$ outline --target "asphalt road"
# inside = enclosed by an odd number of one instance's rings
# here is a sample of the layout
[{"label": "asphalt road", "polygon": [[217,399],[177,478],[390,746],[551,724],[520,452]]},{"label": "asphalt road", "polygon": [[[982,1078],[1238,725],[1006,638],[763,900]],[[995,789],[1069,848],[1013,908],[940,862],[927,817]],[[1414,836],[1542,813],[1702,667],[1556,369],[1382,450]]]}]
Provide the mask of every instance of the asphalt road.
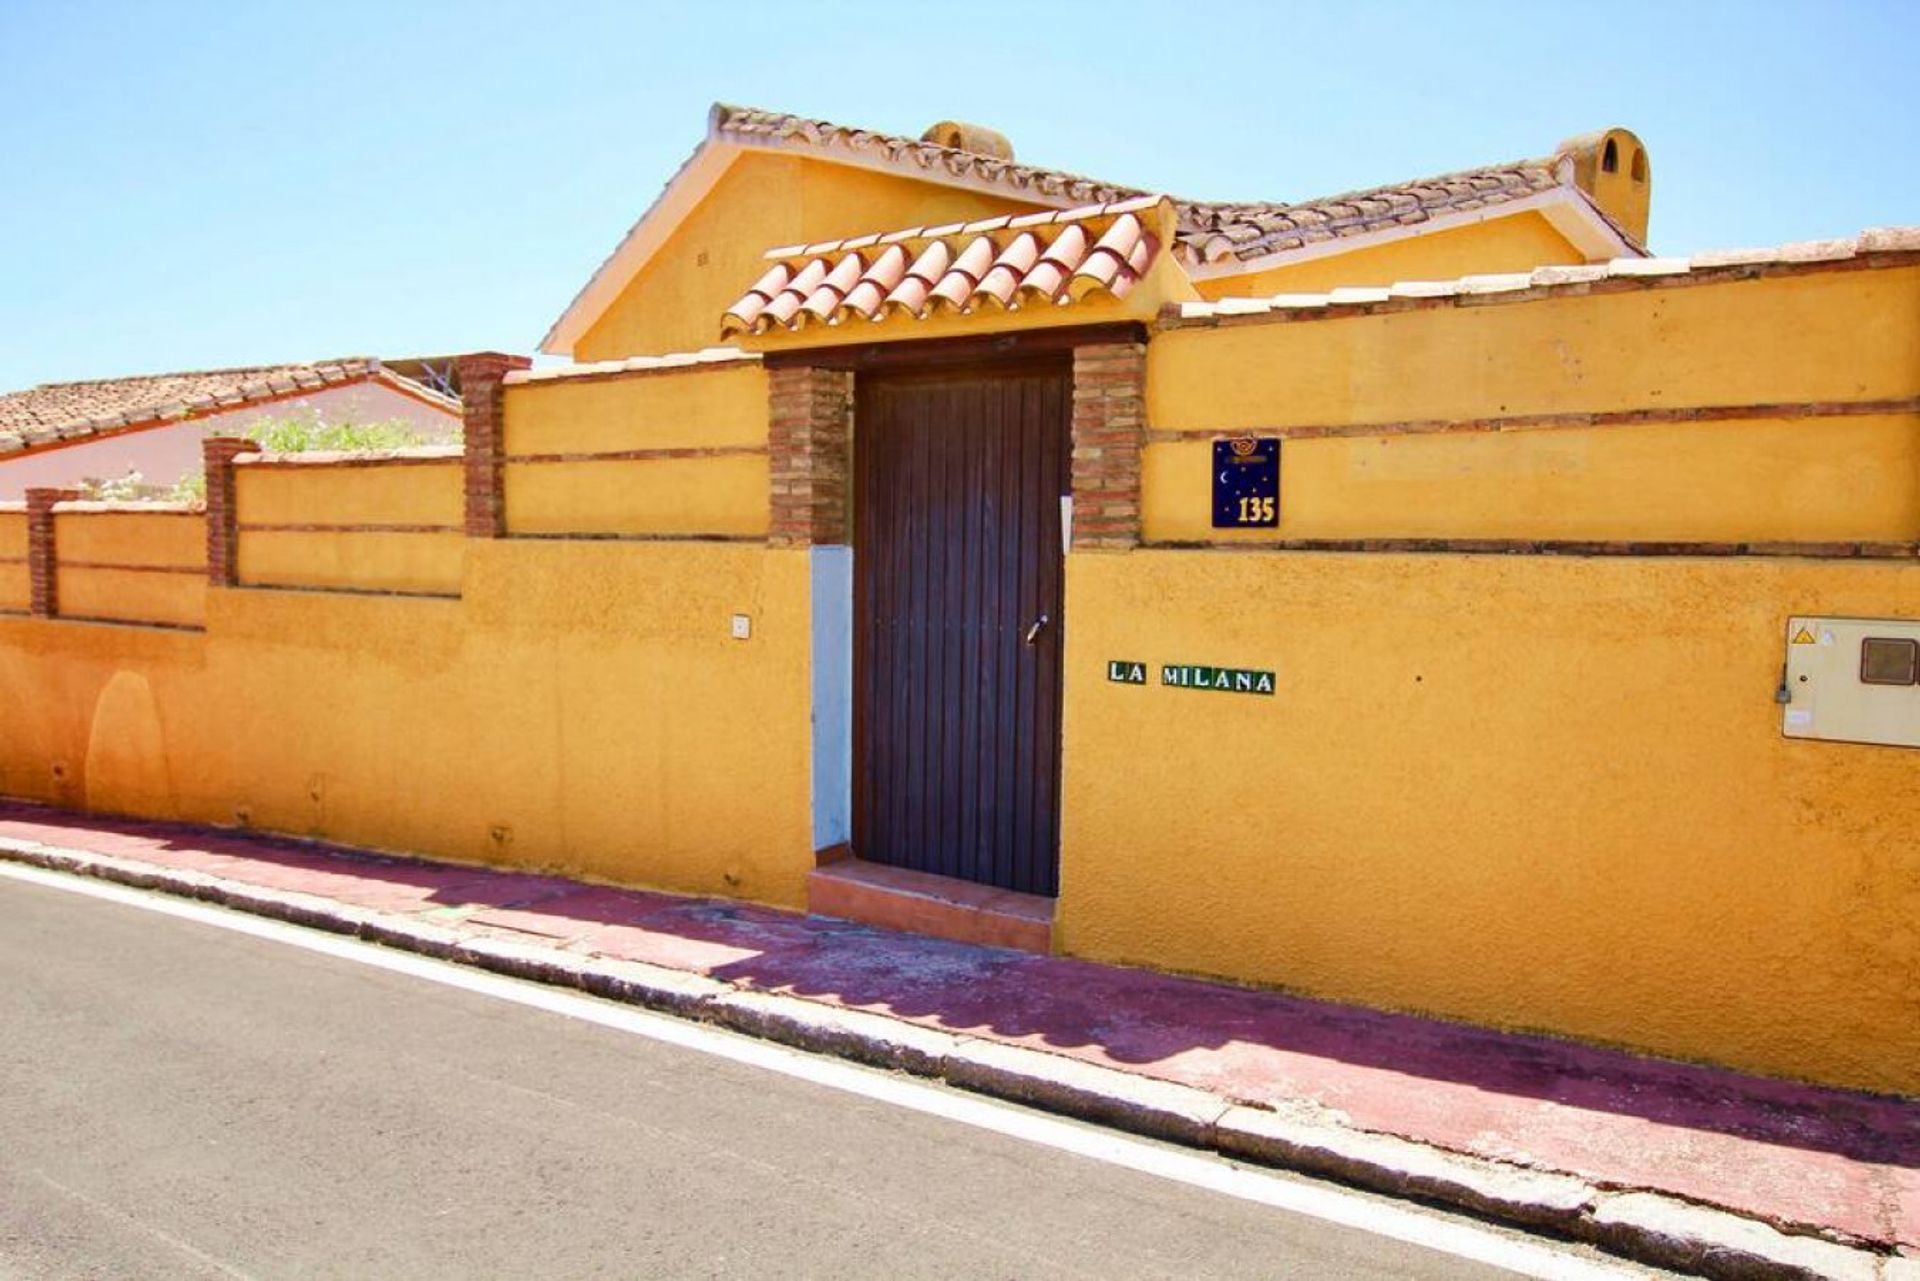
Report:
[{"label": "asphalt road", "polygon": [[1507,1275],[1485,1266],[538,1009],[116,903],[0,878],[0,1275],[29,1277],[440,1276],[1227,1277],[1462,1277]]}]

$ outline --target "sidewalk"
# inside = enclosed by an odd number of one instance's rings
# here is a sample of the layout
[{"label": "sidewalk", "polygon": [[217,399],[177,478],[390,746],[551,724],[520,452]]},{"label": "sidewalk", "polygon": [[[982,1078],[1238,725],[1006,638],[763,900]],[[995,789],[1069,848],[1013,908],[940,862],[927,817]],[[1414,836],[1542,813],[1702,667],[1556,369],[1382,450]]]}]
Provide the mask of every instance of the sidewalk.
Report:
[{"label": "sidewalk", "polygon": [[1646,1261],[1722,1276],[1839,1276],[1920,1281],[1920,1103],[1851,1093],[1085,962],[965,945],[733,903],[587,885],[550,877],[420,861],[249,834],[113,820],[0,801],[0,858],[144,885],[641,1003],[1253,1160],[1324,1174],[1590,1240]]}]

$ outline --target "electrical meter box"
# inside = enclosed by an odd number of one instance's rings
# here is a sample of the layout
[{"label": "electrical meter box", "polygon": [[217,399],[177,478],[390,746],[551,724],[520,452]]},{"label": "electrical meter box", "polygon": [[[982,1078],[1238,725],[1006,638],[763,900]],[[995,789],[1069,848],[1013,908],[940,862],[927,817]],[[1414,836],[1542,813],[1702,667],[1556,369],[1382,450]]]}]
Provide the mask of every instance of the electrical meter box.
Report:
[{"label": "electrical meter box", "polygon": [[1795,616],[1788,621],[1784,683],[1781,690],[1785,737],[1920,748],[1920,620],[1880,620]]}]

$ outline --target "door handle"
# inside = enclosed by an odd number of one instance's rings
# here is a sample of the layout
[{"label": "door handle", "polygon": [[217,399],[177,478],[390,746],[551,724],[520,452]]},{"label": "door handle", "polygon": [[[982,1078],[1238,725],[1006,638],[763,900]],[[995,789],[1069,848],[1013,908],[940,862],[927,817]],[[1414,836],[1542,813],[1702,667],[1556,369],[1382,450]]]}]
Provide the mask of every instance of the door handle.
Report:
[{"label": "door handle", "polygon": [[1030,626],[1025,635],[1024,644],[1029,647],[1034,646],[1042,632],[1050,621],[1048,614],[1042,613]]}]

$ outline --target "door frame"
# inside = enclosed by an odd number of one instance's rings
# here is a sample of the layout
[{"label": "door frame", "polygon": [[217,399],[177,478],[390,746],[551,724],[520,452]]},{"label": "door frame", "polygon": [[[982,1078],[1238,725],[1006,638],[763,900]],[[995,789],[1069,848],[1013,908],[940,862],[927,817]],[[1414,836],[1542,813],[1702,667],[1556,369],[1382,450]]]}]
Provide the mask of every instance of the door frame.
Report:
[{"label": "door frame", "polygon": [[[1141,363],[1132,406],[1118,405],[1116,411],[1135,413],[1131,457],[1123,464],[1107,463],[1108,476],[1120,472],[1138,489],[1138,446],[1144,439],[1144,353],[1150,337],[1146,323],[1128,322],[1062,325],[996,334],[761,350],[761,364],[767,371],[834,371],[850,375],[844,390],[810,391],[845,398],[844,415],[835,410],[826,420],[845,425],[797,438],[775,435],[770,448],[775,476],[787,469],[802,495],[823,482],[844,485],[845,513],[769,543],[774,546],[809,547],[813,550],[813,677],[814,843],[817,863],[829,863],[850,854],[854,790],[853,707],[853,553],[854,531],[852,453],[857,441],[858,383],[862,374],[1001,362],[1048,353],[1060,355],[1074,364],[1074,389],[1081,387],[1080,350],[1133,346]],[[1084,545],[1107,550],[1138,545],[1138,523],[1103,535],[1076,511],[1073,543],[1080,549],[1083,523],[1095,537]],[[1064,806],[1066,652],[1063,632],[1058,800],[1064,842],[1067,817]],[[1070,486],[1078,508],[1083,494],[1081,465],[1069,459]],[[1069,446],[1080,444],[1080,411],[1076,407]],[[1108,447],[1109,458],[1124,452]]]},{"label": "door frame", "polygon": [[[870,479],[860,460],[860,413],[877,382],[893,385],[942,382],[959,379],[989,383],[1041,376],[1056,380],[1065,393],[1064,421],[1058,422],[1061,480],[1066,489],[1055,501],[1071,493],[1071,455],[1072,355],[1068,349],[1042,349],[991,359],[954,359],[931,364],[917,363],[869,372],[853,389],[853,447],[849,454],[849,539],[852,547],[853,613],[851,782],[849,843],[853,856],[871,859],[870,806],[875,785],[873,746],[868,741],[875,657],[870,651],[871,581],[862,571],[862,558],[882,555],[862,541],[860,509]],[[1046,848],[1033,850],[1030,856],[1047,864],[1042,881],[1057,888],[1064,750],[1065,594],[1066,549],[1056,538],[1051,547],[1059,600],[1050,604],[1052,682],[1049,741],[1033,748],[1048,753],[1049,795]],[[964,876],[966,883],[1051,897],[1057,894],[1035,886],[1021,889]],[[920,867],[910,869],[929,876],[942,874]]]}]

